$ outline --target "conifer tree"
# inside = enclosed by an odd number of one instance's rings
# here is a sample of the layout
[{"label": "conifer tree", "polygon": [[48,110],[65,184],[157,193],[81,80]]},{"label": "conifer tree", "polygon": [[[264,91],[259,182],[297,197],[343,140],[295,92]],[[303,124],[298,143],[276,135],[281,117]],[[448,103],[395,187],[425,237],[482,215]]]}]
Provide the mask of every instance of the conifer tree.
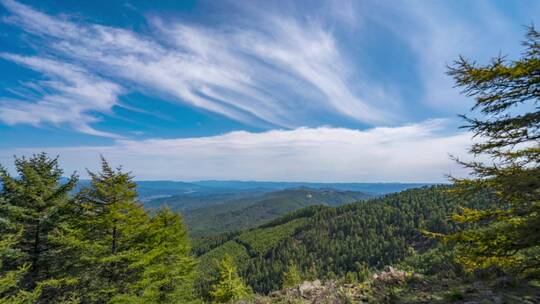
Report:
[{"label": "conifer tree", "polygon": [[76,204],[66,213],[71,214],[71,220],[61,227],[53,237],[64,251],[58,253],[68,259],[64,264],[64,273],[71,275],[65,278],[78,281],[74,289],[65,291],[83,303],[190,303],[195,301],[193,287],[196,264],[192,254],[186,230],[180,216],[167,209],[161,209],[151,217],[137,200],[136,186],[130,174],[123,172],[121,168],[114,169],[102,158],[102,167],[99,173],[90,172],[91,184],[77,195]]},{"label": "conifer tree", "polygon": [[17,269],[4,271],[3,261],[12,258],[14,254],[13,249],[17,242],[18,235],[12,234],[11,235],[3,234],[0,243],[0,304],[11,304],[28,303],[37,299],[40,294],[38,288],[33,292],[29,292],[21,289],[19,285],[23,277],[28,270],[29,266],[25,265],[21,266]]},{"label": "conifer tree", "polygon": [[72,221],[60,228],[55,235],[55,241],[60,244],[63,252],[57,252],[66,258],[64,265],[64,273],[71,275],[70,279],[77,280],[77,285],[74,291],[83,303],[105,303],[111,300],[115,295],[127,293],[130,285],[137,281],[137,270],[130,267],[139,257],[139,253],[144,247],[144,234],[148,216],[144,209],[137,201],[136,185],[129,173],[122,172],[121,168],[114,169],[102,158],[101,171],[97,173],[88,172],[91,178],[90,186],[81,190],[76,197],[76,202],[69,211]]},{"label": "conifer tree", "polygon": [[195,301],[194,292],[194,282],[196,267],[196,261],[191,255],[191,250],[186,229],[180,216],[165,208],[157,211],[146,226],[143,248],[133,263],[128,266],[132,269],[140,269],[140,276],[137,281],[130,285],[128,293],[119,295],[114,298],[112,302],[125,303],[191,303]]},{"label": "conifer tree", "polygon": [[[1,195],[4,200],[1,211],[20,233],[20,238],[15,242],[11,242],[12,251],[20,253],[19,257],[7,265],[3,265],[3,271],[17,271],[24,269],[20,274],[24,274],[20,280],[20,287],[30,293],[36,288],[47,285],[52,287],[56,272],[53,266],[60,257],[53,254],[54,245],[50,240],[50,235],[52,231],[61,225],[61,210],[69,204],[69,193],[74,187],[77,181],[77,177],[74,173],[64,184],[61,179],[63,172],[59,167],[57,158],[49,158],[44,152],[28,158],[15,158],[15,168],[19,176],[13,178],[4,168],[0,167],[0,180],[2,184],[2,190]],[[3,227],[2,232],[2,239],[9,240],[13,235],[9,228]]]},{"label": "conifer tree", "polygon": [[283,275],[283,280],[282,287],[285,288],[289,288],[294,287],[301,283],[302,279],[300,273],[296,264],[291,263],[288,266],[285,273]]},{"label": "conifer tree", "polygon": [[453,179],[460,193],[465,194],[477,192],[487,189],[493,192],[497,199],[495,208],[484,210],[464,208],[462,213],[454,216],[454,220],[463,223],[469,223],[471,228],[443,237],[458,244],[459,260],[470,270],[492,266],[496,266],[519,273],[540,271],[540,104],[540,33],[530,27],[523,43],[525,50],[520,60],[508,61],[500,55],[487,65],[479,65],[461,57],[449,70],[449,74],[454,77],[456,84],[464,89],[464,93],[475,98],[475,103],[470,116],[463,116],[467,123],[466,127],[478,138],[478,142],[472,145],[470,151],[473,155],[488,158],[487,162],[478,161],[466,162],[457,160],[474,173],[473,178]]},{"label": "conifer tree", "polygon": [[27,292],[22,290],[20,286],[21,280],[28,270],[29,264],[20,265],[18,269],[7,270],[11,267],[5,265],[17,260],[21,255],[21,251],[14,248],[20,239],[21,231],[17,229],[17,225],[11,222],[10,218],[13,214],[14,208],[6,203],[4,199],[0,197],[0,280],[0,304],[16,303],[15,304],[33,301],[39,296],[39,292]]},{"label": "conifer tree", "polygon": [[236,300],[251,298],[252,290],[247,286],[245,284],[237,272],[237,268],[232,257],[230,255],[226,254],[219,263],[219,277],[217,282],[211,288],[210,294],[214,302],[219,303],[230,303]]}]

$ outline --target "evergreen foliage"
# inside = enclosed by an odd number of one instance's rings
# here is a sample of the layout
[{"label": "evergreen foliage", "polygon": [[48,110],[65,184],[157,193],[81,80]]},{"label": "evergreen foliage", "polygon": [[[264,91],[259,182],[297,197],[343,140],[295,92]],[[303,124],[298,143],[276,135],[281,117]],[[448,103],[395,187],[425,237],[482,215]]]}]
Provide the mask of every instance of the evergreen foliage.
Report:
[{"label": "evergreen foliage", "polygon": [[[425,236],[421,231],[426,230],[448,233],[460,229],[461,224],[448,221],[448,217],[459,210],[458,201],[448,192],[449,186],[438,186],[421,189],[409,190],[379,198],[335,208],[322,206],[314,206],[303,209],[255,229],[243,232],[223,243],[200,256],[200,268],[204,269],[199,288],[203,291],[208,288],[202,282],[207,277],[214,272],[211,261],[228,254],[235,258],[241,275],[256,292],[265,293],[281,288],[283,277],[289,263],[294,262],[306,280],[338,278],[343,278],[349,273],[349,279],[364,278],[373,270],[397,263],[406,258],[426,251],[437,242]],[[491,202],[491,193],[484,191],[468,198],[468,206],[472,208],[480,208]]]},{"label": "evergreen foliage", "polygon": [[[29,265],[21,265],[18,269],[10,270],[5,270],[3,261],[16,259],[20,255],[19,251],[14,249],[14,247],[20,239],[20,233],[3,233],[0,242],[0,268],[2,271],[0,275],[0,304],[5,304],[12,303],[17,304],[30,302],[39,296],[40,290],[36,288],[35,290],[30,292],[22,290],[19,285],[23,277],[26,273],[28,271]],[[1,227],[3,231],[14,228],[7,218],[2,217],[1,220],[2,225]],[[0,198],[0,203],[4,211],[6,206],[4,201]]]},{"label": "evergreen foliage", "polygon": [[287,288],[294,287],[301,283],[302,279],[299,271],[297,266],[295,264],[291,263],[290,263],[286,271],[283,275],[283,279],[282,288]]},{"label": "evergreen foliage", "polygon": [[453,179],[459,193],[464,196],[485,189],[491,190],[496,195],[495,206],[487,210],[465,208],[453,217],[455,221],[462,223],[475,223],[468,229],[444,236],[446,240],[456,243],[459,248],[459,261],[470,270],[495,266],[508,271],[519,273],[532,273],[540,271],[540,96],[539,92],[540,78],[540,33],[530,26],[523,44],[525,50],[521,58],[515,61],[508,61],[502,56],[494,58],[491,63],[482,66],[461,57],[449,70],[449,74],[454,77],[456,84],[464,89],[464,93],[475,98],[472,116],[463,116],[467,123],[466,127],[478,138],[478,142],[472,145],[470,151],[473,155],[488,158],[488,162],[474,161],[468,162],[457,160],[463,165],[473,171],[473,178]]},{"label": "evergreen foliage", "polygon": [[91,179],[91,186],[83,189],[76,195],[76,202],[70,209],[72,219],[56,236],[56,240],[63,250],[62,255],[71,257],[68,263],[64,265],[66,274],[72,274],[78,281],[76,289],[85,291],[80,295],[83,302],[107,302],[115,295],[127,293],[129,285],[133,283],[136,278],[137,270],[130,267],[139,257],[139,253],[143,248],[145,233],[145,225],[149,218],[141,205],[136,202],[136,195],[135,185],[128,173],[124,173],[119,169],[113,170],[106,161],[102,159],[102,170],[98,173],[89,172]]},{"label": "evergreen foliage", "polygon": [[252,293],[249,287],[246,286],[239,275],[238,275],[236,266],[232,257],[227,254],[221,259],[218,266],[219,270],[219,277],[216,283],[212,287],[210,293],[213,301],[219,303],[231,303],[236,300],[246,299],[250,297]]},{"label": "evergreen foliage", "polygon": [[74,173],[67,182],[61,182],[63,172],[59,167],[58,158],[49,158],[44,152],[28,158],[15,158],[15,168],[19,176],[16,178],[11,176],[4,168],[0,168],[0,180],[2,184],[2,190],[1,195],[4,201],[1,208],[3,215],[10,223],[9,227],[2,228],[2,239],[8,240],[13,238],[13,229],[18,229],[20,236],[16,242],[8,242],[13,251],[18,253],[17,259],[3,258],[3,270],[18,274],[20,287],[17,292],[35,296],[40,293],[40,298],[54,298],[54,289],[63,282],[55,279],[62,271],[56,267],[58,259],[56,244],[50,240],[52,232],[62,225],[63,219],[62,215],[63,211],[70,202],[69,192],[73,189],[78,178]]},{"label": "evergreen foliage", "polygon": [[128,286],[128,292],[114,297],[112,302],[117,303],[188,303],[196,301],[193,289],[193,285],[195,277],[196,262],[190,255],[190,249],[186,230],[179,215],[173,213],[168,209],[164,208],[159,210],[150,220],[145,227],[146,232],[144,247],[133,263],[128,266],[132,269],[141,269],[139,278]]},{"label": "evergreen foliage", "polygon": [[39,154],[29,159],[16,159],[17,178],[12,177],[4,170],[0,171],[3,188],[0,197],[0,231],[2,238],[0,244],[0,300],[9,303],[187,303],[195,301],[193,285],[196,267],[185,227],[180,216],[164,208],[150,215],[138,202],[135,186],[131,176],[120,169],[112,169],[103,158],[101,173],[88,172],[92,179],[91,184],[73,196],[68,195],[76,183],[76,176],[61,184],[62,171],[58,168],[58,159],[50,159],[46,154]]},{"label": "evergreen foliage", "polygon": [[252,228],[261,225],[286,214],[303,208],[308,206],[319,205],[338,206],[367,199],[371,196],[362,192],[346,191],[340,191],[328,189],[314,189],[301,187],[303,188],[288,189],[244,197],[231,200],[201,208],[183,211],[191,235],[196,236],[206,236]]}]

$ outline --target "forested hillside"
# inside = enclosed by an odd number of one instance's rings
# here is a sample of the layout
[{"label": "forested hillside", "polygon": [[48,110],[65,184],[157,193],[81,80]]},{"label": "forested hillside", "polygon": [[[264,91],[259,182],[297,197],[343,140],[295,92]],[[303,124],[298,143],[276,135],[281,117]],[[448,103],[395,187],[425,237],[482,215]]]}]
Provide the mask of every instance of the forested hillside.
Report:
[{"label": "forested hillside", "polygon": [[258,195],[254,194],[246,195],[242,198],[229,200],[218,204],[216,203],[204,208],[194,209],[189,209],[182,212],[191,235],[195,236],[210,235],[250,228],[261,224],[290,212],[300,209],[307,206],[320,205],[337,206],[366,199],[371,196],[361,192],[345,191],[339,191],[331,189],[322,189],[296,188],[266,193]]},{"label": "forested hillside", "polygon": [[[435,244],[434,240],[422,234],[422,230],[444,233],[449,233],[456,229],[456,224],[449,220],[449,216],[458,210],[460,206],[481,207],[493,202],[489,193],[480,193],[463,201],[450,194],[447,186],[409,190],[375,199],[334,208],[321,206],[309,207],[287,215],[260,227],[237,234],[216,237],[222,244],[212,244],[216,248],[194,249],[200,256],[201,268],[208,273],[212,273],[212,261],[228,254],[237,260],[240,272],[248,284],[258,292],[265,293],[280,288],[288,265],[295,264],[304,278],[334,279],[341,277],[357,278],[363,276],[371,270],[397,263],[405,258],[428,250]],[[212,242],[210,237],[205,243]]]}]

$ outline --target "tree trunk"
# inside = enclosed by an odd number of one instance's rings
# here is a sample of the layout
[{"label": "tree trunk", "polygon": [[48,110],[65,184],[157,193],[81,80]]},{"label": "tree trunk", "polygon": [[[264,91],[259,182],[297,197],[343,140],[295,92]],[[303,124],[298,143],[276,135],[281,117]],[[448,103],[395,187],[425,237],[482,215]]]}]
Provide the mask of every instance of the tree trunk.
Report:
[{"label": "tree trunk", "polygon": [[111,251],[113,255],[116,253],[116,249],[117,245],[116,243],[117,233],[117,229],[116,224],[113,228],[112,235],[112,240]]}]

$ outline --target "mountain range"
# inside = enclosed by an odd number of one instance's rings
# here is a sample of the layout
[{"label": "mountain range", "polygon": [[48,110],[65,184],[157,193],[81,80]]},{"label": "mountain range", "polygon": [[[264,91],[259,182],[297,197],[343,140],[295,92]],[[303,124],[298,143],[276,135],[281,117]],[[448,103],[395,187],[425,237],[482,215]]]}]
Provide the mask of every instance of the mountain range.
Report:
[{"label": "mountain range", "polygon": [[[206,180],[189,182],[164,180],[148,181],[142,180],[137,182],[139,198],[143,201],[148,201],[155,198],[160,198],[178,195],[201,196],[206,196],[213,194],[252,192],[267,192],[295,188],[305,187],[315,189],[332,189],[344,191],[357,191],[372,195],[379,195],[402,191],[407,189],[416,188],[434,184],[424,183],[323,183],[301,182],[278,182],[256,181],[234,181]],[[85,179],[81,179],[76,190],[89,184],[89,180]]]}]

